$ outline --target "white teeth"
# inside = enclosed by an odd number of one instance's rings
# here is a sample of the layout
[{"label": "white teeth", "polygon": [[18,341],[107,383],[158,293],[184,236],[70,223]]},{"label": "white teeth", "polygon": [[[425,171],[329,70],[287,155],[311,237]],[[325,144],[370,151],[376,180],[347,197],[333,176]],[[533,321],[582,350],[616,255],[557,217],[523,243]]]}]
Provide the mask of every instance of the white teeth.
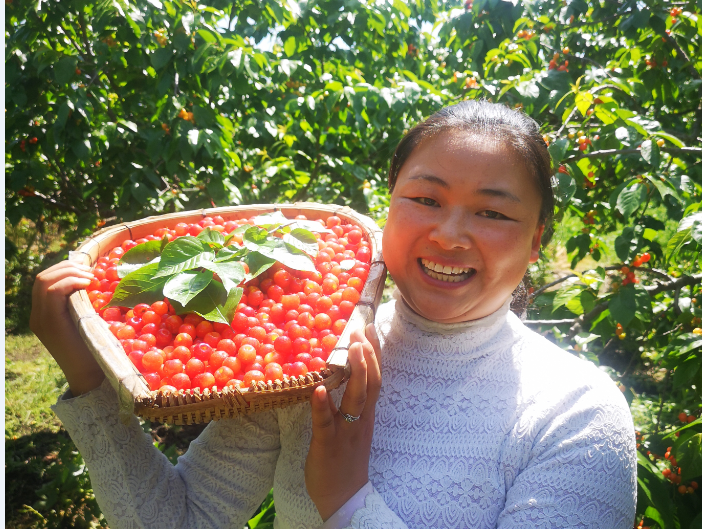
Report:
[{"label": "white teeth", "polygon": [[450,275],[456,276],[468,273],[471,269],[469,268],[446,266],[430,261],[426,259],[421,259],[421,264],[427,269],[436,272],[437,274]]},{"label": "white teeth", "polygon": [[445,266],[433,262],[426,259],[421,259],[421,262],[425,269],[425,272],[431,277],[446,282],[459,282],[464,280],[471,275],[471,268],[464,268]]}]

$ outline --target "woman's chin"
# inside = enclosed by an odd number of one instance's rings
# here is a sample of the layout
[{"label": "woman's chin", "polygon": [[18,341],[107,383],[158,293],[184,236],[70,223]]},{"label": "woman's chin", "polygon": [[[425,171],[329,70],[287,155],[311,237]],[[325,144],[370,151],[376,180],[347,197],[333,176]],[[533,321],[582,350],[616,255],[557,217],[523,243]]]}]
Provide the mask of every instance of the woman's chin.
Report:
[{"label": "woman's chin", "polygon": [[468,321],[475,318],[471,317],[473,307],[464,305],[460,306],[452,306],[453,304],[444,300],[436,298],[432,299],[424,299],[424,297],[414,296],[409,299],[404,298],[410,308],[419,315],[429,320],[440,323],[451,323],[464,321]]}]

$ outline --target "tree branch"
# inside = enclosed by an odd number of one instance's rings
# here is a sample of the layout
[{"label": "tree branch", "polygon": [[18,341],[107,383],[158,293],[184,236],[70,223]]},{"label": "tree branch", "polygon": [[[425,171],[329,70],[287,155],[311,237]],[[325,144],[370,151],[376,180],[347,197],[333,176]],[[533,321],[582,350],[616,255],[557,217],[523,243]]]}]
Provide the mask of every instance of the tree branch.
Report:
[{"label": "tree branch", "polygon": [[[582,331],[584,325],[597,317],[608,308],[609,301],[605,301],[595,306],[590,312],[585,313],[574,319],[570,320],[566,319],[562,320],[527,320],[524,324],[533,325],[555,325],[572,323],[568,333],[568,337],[572,338]],[[678,292],[683,287],[702,283],[702,274],[695,274],[697,275],[686,276],[670,281],[658,283],[657,285],[645,286],[644,288],[650,295],[654,295],[664,291],[674,290]],[[564,281],[568,277],[557,280],[559,282]],[[635,268],[638,270],[651,270]],[[571,277],[577,277],[572,274]],[[620,267],[614,267],[615,269]]]},{"label": "tree branch", "polygon": [[62,210],[62,211],[69,210],[76,213],[80,213],[74,206],[60,202],[52,198],[35,191],[34,195],[24,198],[37,198],[54,208]]},{"label": "tree branch", "polygon": [[[611,156],[640,153],[640,149],[636,148],[631,149],[606,149],[578,155],[574,155],[565,159],[560,163],[569,163],[586,158],[602,158]],[[659,149],[664,152],[674,153],[695,154],[702,156],[702,148],[694,147],[686,147],[682,148],[670,147],[663,147]]]},{"label": "tree branch", "polygon": [[[650,274],[670,281],[672,278],[660,270],[644,267],[636,267],[624,264],[618,264],[620,265],[615,265],[604,267],[604,271],[610,271],[619,270],[626,265],[631,270]],[[546,290],[569,279],[579,277],[577,274],[569,274],[544,285],[528,296],[530,300],[542,293]]]}]

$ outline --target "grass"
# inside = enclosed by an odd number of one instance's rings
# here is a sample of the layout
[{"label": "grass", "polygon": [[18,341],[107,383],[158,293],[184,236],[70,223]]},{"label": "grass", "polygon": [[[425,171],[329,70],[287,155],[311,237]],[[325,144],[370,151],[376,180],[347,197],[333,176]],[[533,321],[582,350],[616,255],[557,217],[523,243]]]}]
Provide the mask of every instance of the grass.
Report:
[{"label": "grass", "polygon": [[18,336],[6,336],[5,375],[5,435],[11,439],[27,435],[39,431],[57,433],[60,429],[60,422],[49,408],[67,388],[63,373],[35,335],[20,335]]},{"label": "grass", "polygon": [[5,457],[6,461],[5,482],[12,485],[5,488],[6,527],[19,529],[44,527],[43,517],[32,506],[40,499],[37,492],[45,482],[45,472],[49,464],[56,459],[61,449],[69,440],[58,419],[50,409],[66,386],[64,375],[44,347],[34,335],[5,336]]},{"label": "grass", "polygon": [[[5,489],[6,529],[37,529],[47,527],[96,527],[97,519],[92,516],[97,509],[94,499],[82,492],[90,488],[87,474],[81,473],[82,461],[68,435],[50,407],[68,387],[63,373],[35,335],[6,335],[5,374],[5,482],[13,485]],[[152,436],[157,445],[173,462],[186,451],[191,441],[201,433],[204,425],[181,427],[146,423],[142,425]],[[70,505],[66,508],[48,504],[47,496],[57,495],[59,500]]]}]

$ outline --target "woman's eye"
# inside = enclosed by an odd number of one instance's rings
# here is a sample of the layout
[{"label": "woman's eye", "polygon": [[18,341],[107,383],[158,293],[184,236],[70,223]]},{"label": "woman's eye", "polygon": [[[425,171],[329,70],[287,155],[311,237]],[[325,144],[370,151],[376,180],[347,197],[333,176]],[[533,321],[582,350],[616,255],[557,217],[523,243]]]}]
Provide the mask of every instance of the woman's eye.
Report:
[{"label": "woman's eye", "polygon": [[438,206],[438,202],[433,199],[425,197],[417,197],[413,199],[413,200],[423,205],[435,207],[436,206]]},{"label": "woman's eye", "polygon": [[480,213],[484,217],[488,218],[495,219],[507,219],[507,217],[500,213],[492,210],[485,210]]}]

